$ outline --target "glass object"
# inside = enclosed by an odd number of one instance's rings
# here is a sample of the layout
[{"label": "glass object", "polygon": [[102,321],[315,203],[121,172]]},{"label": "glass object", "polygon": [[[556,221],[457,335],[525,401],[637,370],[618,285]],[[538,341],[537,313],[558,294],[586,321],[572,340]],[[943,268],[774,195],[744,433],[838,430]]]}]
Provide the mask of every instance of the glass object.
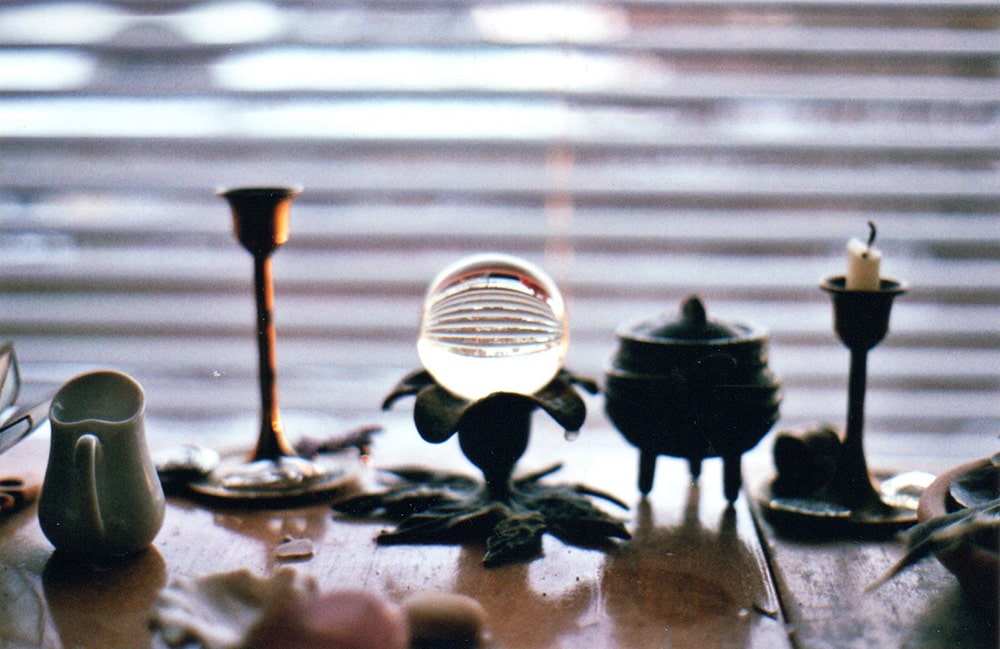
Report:
[{"label": "glass object", "polygon": [[544,271],[524,260],[504,254],[483,254],[465,258],[446,268],[432,281],[425,298],[418,347],[421,362],[438,384],[454,394],[473,401],[499,391],[529,395],[544,387],[556,376],[565,359],[569,337],[567,317],[563,299],[557,287]]}]

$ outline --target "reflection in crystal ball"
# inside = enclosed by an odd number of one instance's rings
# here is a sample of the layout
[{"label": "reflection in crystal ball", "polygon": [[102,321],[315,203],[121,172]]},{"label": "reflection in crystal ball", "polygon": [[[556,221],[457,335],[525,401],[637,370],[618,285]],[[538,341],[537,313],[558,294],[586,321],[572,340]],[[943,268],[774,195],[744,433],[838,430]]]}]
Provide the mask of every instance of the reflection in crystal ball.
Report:
[{"label": "reflection in crystal ball", "polygon": [[466,399],[475,400],[496,392],[532,394],[548,384],[562,367],[568,344],[569,332],[564,302],[556,285],[541,269],[516,257],[499,254],[484,254],[465,258],[446,268],[432,282],[425,297],[418,349],[423,366],[443,388]]}]

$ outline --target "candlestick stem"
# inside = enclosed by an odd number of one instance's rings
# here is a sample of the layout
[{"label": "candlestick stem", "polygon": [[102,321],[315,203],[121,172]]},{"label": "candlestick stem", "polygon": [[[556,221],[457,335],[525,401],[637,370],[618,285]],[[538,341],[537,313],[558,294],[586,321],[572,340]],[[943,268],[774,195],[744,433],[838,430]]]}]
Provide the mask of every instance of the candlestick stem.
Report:
[{"label": "candlestick stem", "polygon": [[873,512],[889,509],[882,501],[872,481],[865,457],[863,440],[865,399],[867,386],[867,354],[886,336],[892,303],[895,297],[907,290],[904,284],[890,280],[880,280],[880,291],[857,291],[846,289],[844,278],[832,278],[821,285],[833,298],[835,331],[851,355],[848,385],[848,402],[847,425],[839,460],[828,489],[830,500],[855,511],[864,510]]},{"label": "candlestick stem", "polygon": [[846,433],[842,451],[848,457],[841,456],[845,461],[853,456],[858,458],[853,462],[860,466],[866,466],[863,453],[863,444],[862,440],[864,423],[864,412],[867,377],[867,350],[852,350],[849,378],[848,407]]},{"label": "candlestick stem", "polygon": [[254,258],[259,366],[258,370],[261,399],[261,421],[258,439],[253,456],[253,460],[272,459],[282,456],[295,456],[296,454],[283,432],[280,416],[276,375],[276,333],[273,318],[274,298],[271,257],[266,254],[256,254]]},{"label": "candlestick stem", "polygon": [[871,479],[864,451],[863,435],[867,369],[867,349],[852,349],[848,388],[848,401],[847,424],[838,464],[830,484],[832,496],[836,502],[852,509],[861,508],[880,508],[882,502]]}]

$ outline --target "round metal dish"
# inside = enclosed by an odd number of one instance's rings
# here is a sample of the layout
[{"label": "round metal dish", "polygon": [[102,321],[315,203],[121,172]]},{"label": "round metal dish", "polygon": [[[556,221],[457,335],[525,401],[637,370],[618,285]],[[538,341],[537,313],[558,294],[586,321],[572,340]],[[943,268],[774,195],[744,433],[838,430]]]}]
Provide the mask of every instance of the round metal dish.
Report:
[{"label": "round metal dish", "polygon": [[888,536],[917,523],[917,504],[920,496],[935,476],[924,472],[911,471],[898,474],[877,471],[871,478],[881,500],[881,506],[853,510],[818,496],[790,497],[773,495],[770,481],[761,491],[757,500],[764,514],[775,527],[787,532],[817,535],[848,533],[870,536]]}]

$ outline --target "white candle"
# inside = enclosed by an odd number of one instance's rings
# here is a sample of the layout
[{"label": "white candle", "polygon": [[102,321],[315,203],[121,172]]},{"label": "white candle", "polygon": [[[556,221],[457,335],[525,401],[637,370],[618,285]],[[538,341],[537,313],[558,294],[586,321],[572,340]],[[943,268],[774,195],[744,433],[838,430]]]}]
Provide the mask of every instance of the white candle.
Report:
[{"label": "white candle", "polygon": [[875,226],[870,221],[871,234],[867,243],[855,238],[851,239],[847,244],[848,264],[846,279],[846,289],[860,291],[876,291],[880,289],[880,264],[882,256],[881,252],[873,246],[875,235]]}]

